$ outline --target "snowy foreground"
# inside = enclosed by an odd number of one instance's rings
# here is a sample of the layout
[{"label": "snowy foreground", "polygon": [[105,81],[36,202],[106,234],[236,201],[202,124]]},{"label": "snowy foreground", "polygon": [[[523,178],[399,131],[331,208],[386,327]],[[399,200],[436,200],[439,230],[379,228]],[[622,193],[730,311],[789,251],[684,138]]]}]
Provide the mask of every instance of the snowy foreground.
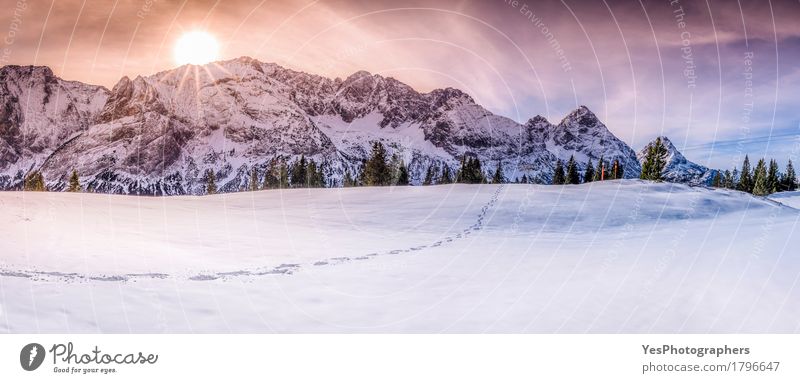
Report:
[{"label": "snowy foreground", "polygon": [[615,181],[574,186],[490,185],[269,191],[211,196],[163,198],[56,193],[0,193],[0,332],[149,332],[570,332],[800,332],[800,211],[788,206],[800,202],[800,196],[785,196],[780,203],[731,191],[629,181]]},{"label": "snowy foreground", "polygon": [[770,195],[769,198],[795,208],[800,209],[800,191],[791,191],[789,192],[781,192]]}]

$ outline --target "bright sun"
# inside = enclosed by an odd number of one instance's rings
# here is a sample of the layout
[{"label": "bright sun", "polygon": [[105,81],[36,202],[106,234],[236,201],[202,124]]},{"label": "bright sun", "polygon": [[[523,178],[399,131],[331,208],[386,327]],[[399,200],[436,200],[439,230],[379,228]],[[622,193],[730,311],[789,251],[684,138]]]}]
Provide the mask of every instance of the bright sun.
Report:
[{"label": "bright sun", "polygon": [[174,58],[177,64],[181,65],[188,64],[202,65],[217,60],[219,46],[216,39],[210,33],[203,31],[193,31],[183,34],[177,41],[174,50]]}]

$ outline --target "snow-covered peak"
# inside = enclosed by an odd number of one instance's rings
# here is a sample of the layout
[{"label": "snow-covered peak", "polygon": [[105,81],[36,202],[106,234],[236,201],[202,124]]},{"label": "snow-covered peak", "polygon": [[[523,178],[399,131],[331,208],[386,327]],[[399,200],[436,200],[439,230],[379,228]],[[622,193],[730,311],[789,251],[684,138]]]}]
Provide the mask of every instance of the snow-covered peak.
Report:
[{"label": "snow-covered peak", "polygon": [[475,104],[475,103],[472,97],[460,90],[452,87],[446,87],[448,88],[435,89],[427,94],[431,101],[432,108],[435,110],[444,107],[447,109],[469,104]]},{"label": "snow-covered peak", "polygon": [[54,81],[56,78],[51,68],[44,66],[27,66],[9,65],[0,68],[0,77],[2,77],[3,81],[8,81],[16,79],[27,79],[33,81],[41,80],[48,81]]},{"label": "snow-covered peak", "polygon": [[682,154],[668,137],[664,136],[659,136],[646,145],[637,155],[640,162],[644,163],[648,152],[656,143],[659,137],[667,151],[666,164],[662,173],[665,180],[670,182],[685,183],[693,185],[709,185],[713,179],[717,171],[695,163],[690,161]]},{"label": "snow-covered peak", "polygon": [[239,58],[223,61],[220,63],[238,63],[242,65],[249,65],[253,67],[259,68],[263,66],[265,64],[256,59],[253,58],[248,56],[240,56]]},{"label": "snow-covered peak", "polygon": [[528,120],[526,124],[528,126],[543,126],[548,125],[552,126],[552,124],[544,117],[540,115],[536,115]]},{"label": "snow-covered peak", "polygon": [[119,92],[123,92],[123,91],[131,86],[131,81],[129,77],[125,76],[123,76],[114,86],[111,91],[115,93]]},{"label": "snow-covered peak", "polygon": [[356,72],[347,77],[346,81],[344,82],[353,82],[366,79],[373,79],[373,75],[369,72],[364,70],[360,70]]},{"label": "snow-covered peak", "polygon": [[588,107],[582,105],[565,116],[562,120],[559,125],[568,126],[579,126],[584,129],[593,128],[603,130],[607,130],[606,126],[601,121]]},{"label": "snow-covered peak", "polygon": [[642,164],[646,156],[651,147],[655,145],[659,138],[667,151],[666,163],[669,164],[677,163],[678,164],[687,163],[688,161],[676,147],[668,137],[664,136],[659,136],[651,141],[643,148],[639,152],[637,156]]},{"label": "snow-covered peak", "polygon": [[574,155],[576,160],[582,164],[587,163],[591,159],[594,163],[601,157],[606,161],[619,160],[623,166],[625,179],[638,177],[641,171],[641,167],[634,151],[624,142],[611,133],[608,129],[591,110],[585,106],[581,106],[568,114],[551,132],[545,134],[548,139],[548,149],[554,152],[560,159],[565,160]]}]

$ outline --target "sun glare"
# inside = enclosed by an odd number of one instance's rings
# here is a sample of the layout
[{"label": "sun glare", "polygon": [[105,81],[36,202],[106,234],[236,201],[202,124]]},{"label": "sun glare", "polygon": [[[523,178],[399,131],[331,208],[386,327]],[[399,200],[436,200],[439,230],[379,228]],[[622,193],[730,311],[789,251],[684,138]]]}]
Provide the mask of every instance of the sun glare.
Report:
[{"label": "sun glare", "polygon": [[217,60],[219,46],[217,41],[210,33],[203,31],[192,31],[184,34],[177,40],[174,50],[174,59],[178,65],[190,64],[201,65]]}]

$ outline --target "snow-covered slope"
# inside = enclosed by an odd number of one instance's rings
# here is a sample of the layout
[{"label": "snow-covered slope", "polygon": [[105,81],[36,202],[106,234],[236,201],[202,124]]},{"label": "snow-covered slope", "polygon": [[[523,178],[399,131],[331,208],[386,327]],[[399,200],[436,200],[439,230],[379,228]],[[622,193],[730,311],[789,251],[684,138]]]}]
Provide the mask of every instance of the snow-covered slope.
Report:
[{"label": "snow-covered slope", "polygon": [[62,193],[0,193],[0,243],[4,243],[0,263],[0,332],[578,332],[796,332],[800,323],[800,261],[793,255],[800,236],[797,210],[739,192],[621,179],[573,186],[512,185],[452,185],[417,187],[284,190],[199,197],[186,196],[161,198]]},{"label": "snow-covered slope", "polygon": [[772,194],[766,197],[771,199],[784,204],[788,206],[800,209],[800,191],[787,191],[785,192],[780,192]]},{"label": "snow-covered slope", "polygon": [[[666,136],[661,136],[661,141],[668,151],[665,168],[662,173],[664,180],[668,182],[681,183],[692,185],[697,185],[710,186],[718,170],[714,170],[687,160]],[[643,148],[638,154],[639,161],[643,163],[647,153],[651,147],[655,144],[656,140],[654,139]]]}]

